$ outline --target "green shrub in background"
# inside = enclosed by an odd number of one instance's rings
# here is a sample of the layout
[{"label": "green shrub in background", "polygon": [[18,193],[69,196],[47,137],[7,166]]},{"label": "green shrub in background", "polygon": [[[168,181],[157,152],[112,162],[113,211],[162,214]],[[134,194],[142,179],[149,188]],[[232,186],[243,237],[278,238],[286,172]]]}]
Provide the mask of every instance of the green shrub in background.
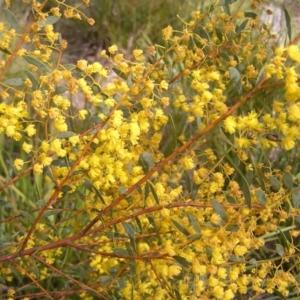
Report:
[{"label": "green shrub in background", "polygon": [[3,299],[232,299],[298,299],[299,287],[299,157],[298,150],[300,111],[298,78],[300,54],[296,44],[300,36],[293,34],[289,12],[285,10],[288,45],[276,48],[269,26],[262,23],[256,10],[260,8],[260,1],[252,1],[251,8],[244,9],[244,1],[220,1],[192,14],[179,28],[168,26],[162,29],[162,43],[135,50],[123,55],[116,44],[100,51],[101,63],[78,59],[75,65],[64,62],[63,57],[68,44],[54,28],[64,18],[82,19],[92,26],[94,20],[75,7],[57,0],[50,2],[24,1],[24,11],[32,14],[23,25],[7,6],[0,27],[0,49],[3,55],[0,65],[0,177],[0,294]]}]

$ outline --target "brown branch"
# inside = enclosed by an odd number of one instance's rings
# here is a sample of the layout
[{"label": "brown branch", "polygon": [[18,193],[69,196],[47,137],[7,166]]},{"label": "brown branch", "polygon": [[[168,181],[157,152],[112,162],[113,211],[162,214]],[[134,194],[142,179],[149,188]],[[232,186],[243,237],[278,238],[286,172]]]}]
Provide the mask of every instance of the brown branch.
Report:
[{"label": "brown branch", "polygon": [[51,299],[55,299],[53,298],[52,298],[50,294],[38,283],[36,279],[31,276],[26,270],[27,269],[22,268],[22,267],[12,260],[11,259],[10,263],[13,264],[16,268],[20,270],[20,271],[25,273],[27,277],[29,277],[32,282],[41,290],[45,293],[43,294],[46,295]]}]

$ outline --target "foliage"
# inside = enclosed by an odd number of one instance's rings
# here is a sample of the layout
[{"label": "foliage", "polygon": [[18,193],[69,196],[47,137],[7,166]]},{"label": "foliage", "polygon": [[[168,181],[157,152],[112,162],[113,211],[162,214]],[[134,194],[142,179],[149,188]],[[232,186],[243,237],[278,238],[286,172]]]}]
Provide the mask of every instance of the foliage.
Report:
[{"label": "foliage", "polygon": [[[299,216],[300,210],[298,142],[299,138],[300,110],[298,78],[300,54],[296,44],[300,35],[293,35],[290,18],[286,18],[287,32],[292,42],[284,47],[275,47],[275,37],[257,15],[260,1],[252,1],[251,10],[243,10],[243,1],[221,0],[202,11],[195,11],[189,20],[182,21],[182,30],[167,26],[162,31],[163,43],[132,51],[128,58],[113,45],[101,51],[101,63],[81,59],[74,65],[61,61],[68,44],[52,26],[63,18],[83,19],[93,26],[94,20],[63,1],[50,2],[24,1],[32,11],[32,19],[25,24],[20,23],[8,6],[3,12],[3,21],[0,25],[0,47],[3,57],[0,63],[0,137],[1,141],[0,172],[1,211],[0,230],[0,296],[5,299],[230,299],[236,297],[254,299],[277,297],[284,299],[299,296]],[[105,80],[114,71],[116,75],[109,81]]]}]

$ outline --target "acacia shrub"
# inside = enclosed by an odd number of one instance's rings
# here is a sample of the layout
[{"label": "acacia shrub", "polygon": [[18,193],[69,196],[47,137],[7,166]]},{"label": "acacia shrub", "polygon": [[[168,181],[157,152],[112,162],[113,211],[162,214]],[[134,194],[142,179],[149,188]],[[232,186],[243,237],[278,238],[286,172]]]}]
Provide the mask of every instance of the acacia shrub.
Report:
[{"label": "acacia shrub", "polygon": [[[297,246],[299,231],[299,186],[297,143],[299,136],[299,90],[297,73],[300,60],[299,48],[295,45],[299,35],[286,47],[272,47],[273,37],[254,11],[241,11],[242,1],[221,1],[203,12],[195,11],[180,31],[169,26],[161,31],[165,45],[154,45],[145,50],[135,49],[130,61],[113,45],[101,52],[101,56],[112,64],[112,70],[97,62],[90,64],[81,58],[76,65],[60,63],[67,44],[52,26],[62,18],[84,18],[91,25],[95,22],[64,2],[54,1],[57,5],[45,10],[44,3],[29,2],[33,12],[33,20],[24,25],[20,24],[9,9],[4,10],[6,21],[1,24],[1,74],[0,132],[3,144],[1,151],[1,236],[0,273],[2,296],[10,299],[232,299],[237,296],[251,298],[272,296],[293,297],[299,293],[299,252]],[[72,99],[79,95],[84,98],[84,108],[79,110],[72,106]],[[104,80],[113,69],[117,78],[104,85]]]}]

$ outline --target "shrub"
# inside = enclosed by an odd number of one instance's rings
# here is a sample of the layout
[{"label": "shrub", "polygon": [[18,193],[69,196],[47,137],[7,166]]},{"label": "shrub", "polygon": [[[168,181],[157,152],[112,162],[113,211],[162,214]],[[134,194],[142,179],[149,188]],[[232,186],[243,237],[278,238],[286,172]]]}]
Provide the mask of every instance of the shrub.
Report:
[{"label": "shrub", "polygon": [[[59,1],[45,9],[46,2],[24,1],[32,9],[33,19],[23,28],[10,10],[5,8],[5,22],[0,23],[1,38],[0,49],[4,54],[1,62],[0,85],[1,181],[0,274],[2,297],[12,299],[232,299],[237,296],[254,299],[276,295],[282,299],[299,295],[299,210],[300,202],[298,166],[299,162],[298,147],[300,115],[298,76],[300,56],[297,44],[299,35],[292,40],[289,12],[285,10],[288,46],[276,48],[268,26],[263,24],[254,9],[260,1],[252,1],[252,10],[242,11],[243,1],[220,1],[204,11],[194,11],[190,20],[182,21],[182,30],[168,26],[162,30],[163,45],[153,45],[144,50],[136,48],[128,58],[113,45],[101,51],[101,63],[79,59],[76,65],[61,63],[67,44],[52,26],[62,18],[85,19],[91,26],[95,22],[76,8]],[[110,81],[105,80],[114,70],[115,76]],[[71,105],[78,98],[80,107]]]}]

